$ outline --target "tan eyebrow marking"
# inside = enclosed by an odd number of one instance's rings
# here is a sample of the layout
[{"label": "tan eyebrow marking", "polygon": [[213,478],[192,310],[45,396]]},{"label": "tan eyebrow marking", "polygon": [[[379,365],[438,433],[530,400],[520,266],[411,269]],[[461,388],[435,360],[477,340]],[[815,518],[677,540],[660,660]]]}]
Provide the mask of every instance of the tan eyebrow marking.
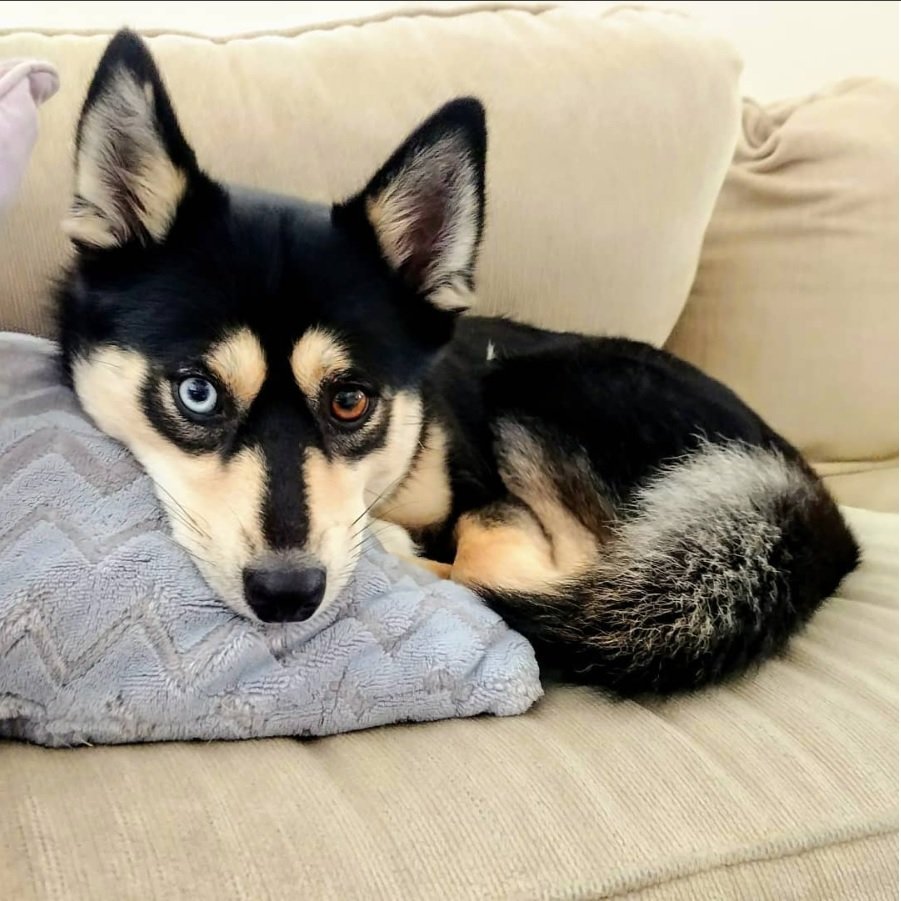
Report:
[{"label": "tan eyebrow marking", "polygon": [[242,409],[248,408],[257,395],[266,377],[267,369],[265,355],[259,340],[248,328],[243,327],[230,334],[211,348],[204,358],[211,371],[229,388]]},{"label": "tan eyebrow marking", "polygon": [[308,399],[316,398],[322,384],[327,378],[350,368],[350,359],[345,349],[336,335],[324,329],[314,327],[306,332],[295,344],[291,357],[291,365],[295,380]]}]

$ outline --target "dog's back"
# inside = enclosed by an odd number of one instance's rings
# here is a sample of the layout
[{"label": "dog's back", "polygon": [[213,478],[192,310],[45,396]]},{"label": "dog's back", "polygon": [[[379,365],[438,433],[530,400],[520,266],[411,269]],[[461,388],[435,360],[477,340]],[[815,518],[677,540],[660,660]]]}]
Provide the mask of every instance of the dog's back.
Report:
[{"label": "dog's back", "polygon": [[574,679],[599,683],[623,693],[676,691],[696,687],[743,669],[779,650],[857,563],[857,545],[825,487],[796,451],[725,387],[662,351],[631,341],[545,333],[487,319],[464,325],[456,342],[469,360],[490,345],[490,357],[478,374],[502,490],[457,522],[453,577],[471,585],[538,646],[544,660]]}]

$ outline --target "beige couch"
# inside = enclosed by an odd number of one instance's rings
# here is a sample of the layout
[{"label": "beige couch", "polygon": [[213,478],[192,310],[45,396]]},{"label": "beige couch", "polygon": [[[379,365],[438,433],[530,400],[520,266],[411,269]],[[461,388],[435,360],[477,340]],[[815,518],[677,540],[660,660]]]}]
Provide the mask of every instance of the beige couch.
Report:
[{"label": "beige couch", "polygon": [[[629,334],[669,347],[735,386],[825,471],[863,544],[864,563],[782,659],[733,684],[667,702],[614,702],[581,687],[557,686],[526,716],[396,727],[315,741],[179,744],[57,751],[0,743],[0,896],[11,899],[200,898],[746,898],[873,899],[897,897],[897,399],[897,88],[868,80],[767,110],[739,100],[739,65],[729,48],[680,17],[627,10],[604,17],[509,7],[465,13],[392,17],[386,21],[219,42],[163,34],[152,41],[187,131],[205,164],[222,176],[330,200],[350,192],[416,120],[453,94],[476,93],[486,101],[491,128],[489,222],[480,272],[482,310],[507,312],[549,326]],[[67,251],[56,225],[66,208],[72,131],[81,96],[107,36],[54,33],[0,33],[0,57],[41,57],[59,66],[63,88],[41,113],[42,135],[18,205],[0,229],[0,328],[49,333],[48,282]]]}]

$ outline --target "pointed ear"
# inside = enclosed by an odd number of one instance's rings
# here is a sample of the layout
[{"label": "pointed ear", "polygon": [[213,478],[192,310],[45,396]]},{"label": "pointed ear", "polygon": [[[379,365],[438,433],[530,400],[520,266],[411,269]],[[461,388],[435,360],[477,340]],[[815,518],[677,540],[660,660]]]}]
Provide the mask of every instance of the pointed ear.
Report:
[{"label": "pointed ear", "polygon": [[334,209],[336,221],[355,217],[375,238],[383,258],[409,285],[438,309],[456,313],[471,306],[475,263],[484,221],[486,136],[484,108],[477,99],[463,98],[448,103],[424,122],[384,164],[360,195]]},{"label": "pointed ear", "polygon": [[198,173],[195,156],[181,133],[172,106],[146,44],[135,34],[124,29],[114,36],[101,59],[88,92],[77,129],[75,197],[69,216],[62,225],[75,244],[97,249],[118,247],[135,240],[145,245],[165,239],[191,178]]}]

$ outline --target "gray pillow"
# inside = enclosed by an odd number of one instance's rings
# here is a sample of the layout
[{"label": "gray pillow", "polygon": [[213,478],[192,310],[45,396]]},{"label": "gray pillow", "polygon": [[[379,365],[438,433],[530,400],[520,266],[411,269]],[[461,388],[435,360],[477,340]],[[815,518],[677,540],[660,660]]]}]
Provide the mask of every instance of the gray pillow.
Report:
[{"label": "gray pillow", "polygon": [[305,623],[272,626],[253,623],[230,612],[215,599],[185,553],[172,542],[149,480],[124,448],[93,428],[57,375],[53,345],[35,338],[0,334],[0,735],[54,745],[184,739],[236,739],[279,735],[318,736],[403,721],[422,721],[481,714],[511,715],[524,712],[542,694],[532,648],[466,589],[404,564],[380,550],[369,551],[339,605]]}]

